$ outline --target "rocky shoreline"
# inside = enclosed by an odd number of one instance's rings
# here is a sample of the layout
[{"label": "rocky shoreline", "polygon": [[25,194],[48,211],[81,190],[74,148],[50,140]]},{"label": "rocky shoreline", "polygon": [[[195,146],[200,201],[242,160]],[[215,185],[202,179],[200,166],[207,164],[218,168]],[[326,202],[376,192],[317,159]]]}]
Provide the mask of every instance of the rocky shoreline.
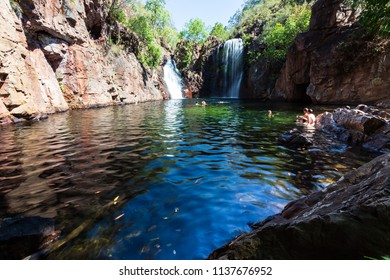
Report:
[{"label": "rocky shoreline", "polygon": [[[280,214],[270,217],[252,226],[253,231],[239,236],[227,244],[210,254],[209,259],[234,259],[238,260],[255,259],[354,259],[376,258],[380,259],[390,255],[390,128],[389,113],[364,105],[359,105],[356,109],[342,108],[337,109],[332,113],[327,112],[318,116],[316,128],[333,137],[343,140],[354,145],[359,145],[376,152],[384,153],[368,163],[342,177],[335,183],[330,185],[326,188],[289,203]],[[296,130],[282,135],[278,143],[296,148],[306,147],[314,144],[302,133]]]},{"label": "rocky shoreline", "polygon": [[[252,225],[253,231],[239,236],[227,244],[211,253],[209,259],[346,259],[380,258],[390,255],[390,115],[385,111],[364,105],[360,105],[355,108],[339,108],[331,112],[326,112],[316,117],[316,128],[328,137],[345,141],[352,145],[360,145],[378,154],[382,154],[363,166],[346,174],[335,183],[320,191],[314,192],[288,204],[282,212],[263,221]],[[35,258],[37,252],[44,252],[59,235],[51,221],[35,217],[4,219],[0,227],[0,246],[3,252],[12,252],[12,255],[2,255],[2,257],[20,259],[31,255]],[[316,145],[315,140],[307,136],[305,131],[294,130],[281,135],[278,143],[294,149],[309,148]]]}]

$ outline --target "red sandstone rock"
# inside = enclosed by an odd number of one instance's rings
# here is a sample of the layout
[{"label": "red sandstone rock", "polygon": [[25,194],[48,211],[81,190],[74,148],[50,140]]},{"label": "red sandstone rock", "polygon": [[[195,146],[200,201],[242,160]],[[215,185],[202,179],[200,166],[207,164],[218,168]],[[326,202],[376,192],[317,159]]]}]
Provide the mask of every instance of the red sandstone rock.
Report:
[{"label": "red sandstone rock", "polygon": [[102,0],[93,1],[89,0],[67,1],[56,0],[47,2],[43,5],[41,1],[35,0],[19,1],[23,14],[23,25],[12,9],[8,1],[0,1],[0,62],[0,116],[14,115],[20,117],[28,116],[33,114],[52,113],[68,110],[68,108],[85,108],[121,104],[125,104],[164,99],[164,86],[159,76],[148,72],[141,65],[133,53],[128,53],[116,46],[107,46],[104,34],[108,3]]},{"label": "red sandstone rock", "polygon": [[329,1],[318,0],[312,9],[312,15],[309,32],[298,35],[293,46],[289,50],[286,62],[282,70],[281,76],[276,83],[275,95],[288,100],[310,100],[314,103],[321,104],[356,104],[361,102],[371,104],[382,103],[389,104],[390,72],[390,48],[385,45],[380,53],[373,53],[369,42],[359,39],[353,38],[352,33],[357,28],[352,25],[355,20],[355,15],[352,10],[348,9],[338,0]]}]

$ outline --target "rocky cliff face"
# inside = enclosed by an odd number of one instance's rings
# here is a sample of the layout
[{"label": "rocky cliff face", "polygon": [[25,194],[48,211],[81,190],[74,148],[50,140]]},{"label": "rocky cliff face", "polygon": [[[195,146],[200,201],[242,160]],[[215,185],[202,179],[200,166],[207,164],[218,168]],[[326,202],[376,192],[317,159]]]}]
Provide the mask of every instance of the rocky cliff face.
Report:
[{"label": "rocky cliff face", "polygon": [[56,0],[50,1],[30,0],[13,2],[15,11],[11,7],[8,0],[0,2],[0,60],[0,118],[3,122],[13,122],[13,116],[27,118],[33,114],[50,113],[64,111],[70,108],[85,108],[118,104],[125,104],[164,99],[164,87],[159,75],[146,71],[138,61],[133,53],[126,52],[119,47],[107,45],[106,32],[107,28],[106,19],[109,7],[112,1],[94,0]]},{"label": "rocky cliff face", "polygon": [[[191,98],[210,97],[212,88],[210,84],[217,72],[216,65],[213,60],[214,55],[222,42],[220,39],[210,36],[203,46],[201,46],[196,44],[190,48],[191,51],[187,50],[189,49],[186,42],[182,42],[178,45],[174,55],[178,66],[183,75],[186,85],[186,97]],[[186,60],[185,55],[189,53],[192,60],[189,65],[185,66],[182,62]]]},{"label": "rocky cliff face", "polygon": [[344,6],[340,0],[327,1],[323,0],[318,0],[312,9],[312,15],[309,32],[299,35],[296,39],[287,56],[287,60],[282,70],[281,75],[276,84],[275,96],[292,101],[310,101],[317,104],[353,104],[360,103],[389,105],[390,101],[390,52],[389,41],[373,42],[359,35],[357,28],[354,24],[356,16],[352,10]]}]

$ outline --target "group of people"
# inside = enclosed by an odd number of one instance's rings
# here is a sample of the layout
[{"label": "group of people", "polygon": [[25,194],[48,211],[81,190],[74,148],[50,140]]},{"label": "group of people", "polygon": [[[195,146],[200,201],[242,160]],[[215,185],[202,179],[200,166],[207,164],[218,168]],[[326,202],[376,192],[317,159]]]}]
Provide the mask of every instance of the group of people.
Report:
[{"label": "group of people", "polygon": [[316,118],[314,114],[312,109],[306,108],[303,109],[304,115],[300,116],[297,116],[297,121],[301,123],[314,126],[315,124]]},{"label": "group of people", "polygon": [[195,105],[197,106],[202,105],[203,107],[207,106],[207,105],[206,101],[203,100],[199,105],[199,102],[196,102]]}]

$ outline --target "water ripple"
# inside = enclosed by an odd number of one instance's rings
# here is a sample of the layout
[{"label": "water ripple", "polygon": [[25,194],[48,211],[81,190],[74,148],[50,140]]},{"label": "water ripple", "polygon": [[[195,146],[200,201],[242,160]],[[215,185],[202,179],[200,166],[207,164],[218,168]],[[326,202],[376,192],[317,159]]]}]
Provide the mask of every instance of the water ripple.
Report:
[{"label": "water ripple", "polygon": [[63,239],[83,224],[84,230],[57,251],[51,253],[47,258],[62,259],[195,259],[204,258],[215,248],[241,232],[249,230],[248,223],[255,222],[281,210],[286,203],[311,191],[322,188],[337,179],[341,174],[367,161],[370,155],[357,154],[345,145],[336,142],[326,143],[327,138],[320,140],[325,144],[308,151],[296,151],[277,146],[276,139],[280,133],[290,129],[296,114],[301,109],[287,108],[280,111],[272,121],[265,117],[267,109],[261,104],[232,101],[221,103],[211,100],[206,108],[195,106],[191,100],[176,100],[167,102],[153,102],[139,105],[70,112],[51,116],[48,120],[27,125],[21,124],[10,127],[0,127],[2,138],[0,158],[0,218],[17,215],[50,217],[54,219]]}]

